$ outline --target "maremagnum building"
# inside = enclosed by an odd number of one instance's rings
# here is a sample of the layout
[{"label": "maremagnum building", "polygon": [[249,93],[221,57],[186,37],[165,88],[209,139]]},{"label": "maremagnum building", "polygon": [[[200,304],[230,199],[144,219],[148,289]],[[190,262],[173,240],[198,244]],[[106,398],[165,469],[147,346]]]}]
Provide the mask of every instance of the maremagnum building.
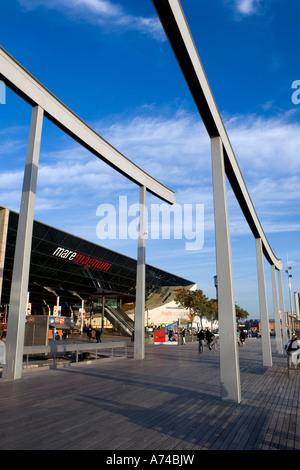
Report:
[{"label": "maremagnum building", "polygon": [[[76,323],[83,313],[85,325],[89,324],[93,318],[101,317],[102,325],[104,320],[124,334],[131,335],[134,327],[134,310],[135,306],[137,261],[133,259],[40,222],[34,220],[31,254],[28,294],[28,315],[55,315],[65,318],[73,318]],[[183,288],[193,288],[195,283],[146,264],[146,302],[145,323],[167,323],[178,319],[179,312],[166,310],[178,291]],[[9,304],[19,214],[0,206],[0,283],[2,318],[9,313]],[[165,309],[165,316],[161,312]]]}]

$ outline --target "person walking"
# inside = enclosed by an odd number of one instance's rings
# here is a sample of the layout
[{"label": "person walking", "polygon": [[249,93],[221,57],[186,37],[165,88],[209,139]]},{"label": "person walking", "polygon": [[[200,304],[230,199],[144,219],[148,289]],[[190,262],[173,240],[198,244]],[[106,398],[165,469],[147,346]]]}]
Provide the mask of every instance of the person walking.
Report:
[{"label": "person walking", "polygon": [[247,336],[244,330],[241,330],[240,335],[240,343],[243,348],[245,345],[245,340]]},{"label": "person walking", "polygon": [[87,334],[88,340],[90,342],[91,340],[92,328],[90,324],[87,330]]},{"label": "person walking", "polygon": [[185,345],[186,344],[185,335],[185,328],[182,328],[181,331],[180,336],[181,334],[182,341],[182,345]]},{"label": "person walking", "polygon": [[209,350],[211,350],[212,349],[211,344],[213,340],[214,336],[214,334],[208,329],[210,328],[207,328],[205,334],[205,338],[207,342]]},{"label": "person walking", "polygon": [[240,338],[240,331],[241,330],[237,329],[237,342],[239,347],[241,345]]},{"label": "person walking", "polygon": [[100,329],[96,329],[96,339],[97,343],[100,343],[101,341],[101,331]]},{"label": "person walking", "polygon": [[96,339],[96,336],[95,329],[92,329],[91,333],[91,337],[92,339]]},{"label": "person walking", "polygon": [[197,334],[198,344],[198,352],[201,354],[205,353],[204,352],[204,347],[205,333],[202,327]]}]

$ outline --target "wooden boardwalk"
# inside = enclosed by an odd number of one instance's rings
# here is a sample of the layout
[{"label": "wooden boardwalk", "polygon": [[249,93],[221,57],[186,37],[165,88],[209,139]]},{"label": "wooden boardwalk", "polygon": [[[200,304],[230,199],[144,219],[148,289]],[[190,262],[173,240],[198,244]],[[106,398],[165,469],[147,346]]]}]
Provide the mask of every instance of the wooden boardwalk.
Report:
[{"label": "wooden boardwalk", "polygon": [[286,356],[275,354],[275,340],[271,340],[273,355],[273,368],[263,368],[262,363],[260,339],[248,339],[245,348],[239,348],[242,395],[242,402],[238,404],[220,400],[219,355],[217,351],[205,351],[204,355],[198,355],[197,343],[188,343],[184,346],[156,346],[147,343],[145,360],[134,360],[132,343],[128,342],[128,359],[100,360],[87,365],[49,370],[37,370],[24,372],[22,378],[15,381],[0,379],[0,396],[1,450],[94,450],[139,452],[144,451],[171,451],[190,453],[200,450],[300,450],[299,372],[295,371],[288,376]]}]

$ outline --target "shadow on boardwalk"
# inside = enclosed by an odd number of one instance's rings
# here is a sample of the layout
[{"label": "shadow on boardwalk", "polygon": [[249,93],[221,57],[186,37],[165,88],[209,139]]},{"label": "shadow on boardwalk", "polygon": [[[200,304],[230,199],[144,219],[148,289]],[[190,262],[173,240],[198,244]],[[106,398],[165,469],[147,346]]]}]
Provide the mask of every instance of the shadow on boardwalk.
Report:
[{"label": "shadow on boardwalk", "polygon": [[109,361],[98,361],[89,365],[51,370],[44,370],[24,373],[22,379],[15,381],[0,380],[0,401],[1,425],[4,432],[0,444],[0,449],[89,449],[123,451],[153,451],[242,450],[300,450],[299,425],[299,373],[294,373],[289,379],[286,367],[286,357],[273,353],[273,368],[262,367],[260,339],[249,339],[245,348],[239,348],[242,395],[242,402],[238,404],[220,400],[219,353],[214,351],[199,356],[196,342],[181,346],[157,346],[146,344],[145,360],[124,359]]}]

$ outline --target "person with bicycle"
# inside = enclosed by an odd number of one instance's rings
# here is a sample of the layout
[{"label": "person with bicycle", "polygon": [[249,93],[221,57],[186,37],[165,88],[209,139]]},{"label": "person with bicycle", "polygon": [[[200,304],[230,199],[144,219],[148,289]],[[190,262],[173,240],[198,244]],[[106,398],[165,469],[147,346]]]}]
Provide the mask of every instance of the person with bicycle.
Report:
[{"label": "person with bicycle", "polygon": [[209,329],[210,328],[207,328],[205,334],[205,339],[206,339],[209,350],[211,350],[212,349],[211,345],[215,336]]},{"label": "person with bicycle", "polygon": [[242,347],[246,346],[245,345],[245,341],[247,336],[245,331],[243,330],[241,330],[240,333],[240,342]]},{"label": "person with bicycle", "polygon": [[198,346],[198,352],[200,353],[204,353],[204,347],[205,333],[203,329],[202,327],[197,334],[197,339],[199,343]]}]

